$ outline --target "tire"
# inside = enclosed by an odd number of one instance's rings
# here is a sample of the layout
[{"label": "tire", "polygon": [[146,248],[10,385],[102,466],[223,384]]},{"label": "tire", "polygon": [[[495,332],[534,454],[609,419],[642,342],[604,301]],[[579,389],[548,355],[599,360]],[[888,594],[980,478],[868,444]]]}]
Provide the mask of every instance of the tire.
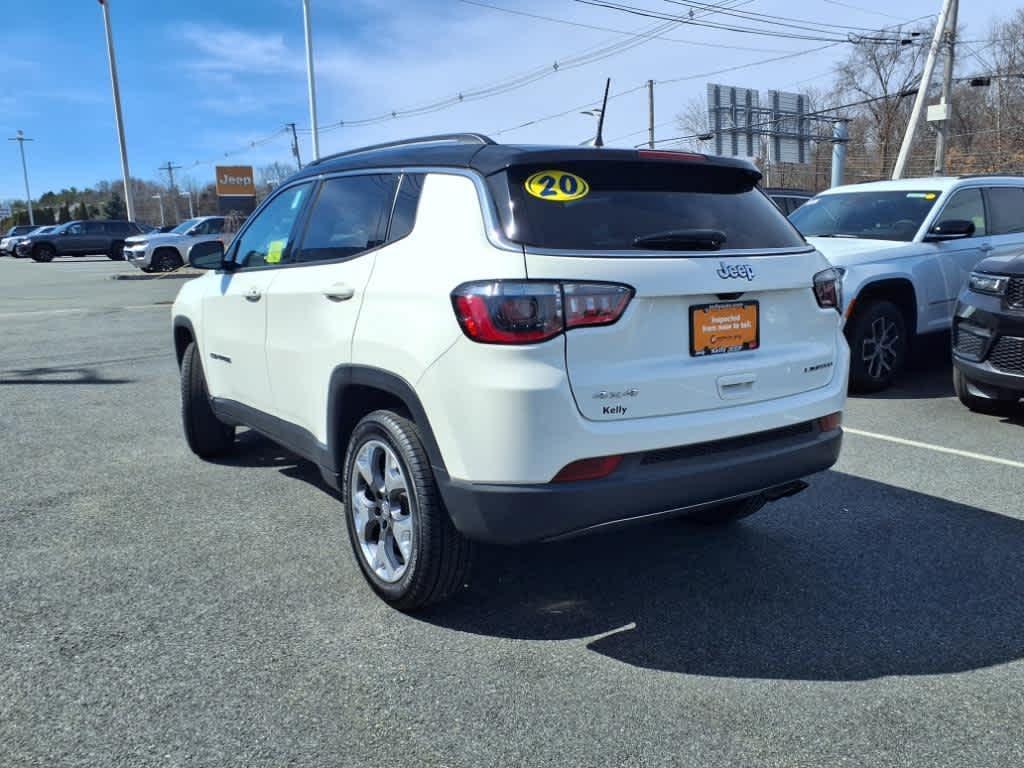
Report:
[{"label": "tire", "polygon": [[956,394],[961,403],[973,412],[989,415],[1010,415],[1017,409],[1017,398],[1012,399],[996,398],[986,398],[971,394],[969,387],[970,379],[954,366],[953,371],[953,385]]},{"label": "tire", "polygon": [[160,248],[156,250],[151,258],[150,267],[150,271],[155,272],[169,272],[179,268],[183,265],[183,261],[177,249],[171,248]]},{"label": "tire", "polygon": [[181,385],[182,419],[186,441],[193,453],[202,458],[212,458],[228,452],[234,443],[235,427],[223,423],[217,419],[211,407],[198,349],[195,342],[190,342],[183,356],[181,370]]},{"label": "tire", "polygon": [[763,496],[758,495],[725,503],[698,511],[687,516],[682,519],[705,525],[727,525],[754,514],[764,507],[767,502]]},{"label": "tire", "polygon": [[856,392],[876,392],[888,388],[901,372],[906,362],[908,347],[906,324],[902,311],[892,302],[881,300],[872,302],[856,311],[847,330],[847,335],[851,351],[850,374],[850,389]]},{"label": "tire", "polygon": [[[353,430],[345,460],[343,479],[346,525],[353,553],[366,580],[379,597],[396,609],[411,611],[442,600],[462,586],[471,564],[473,545],[456,530],[445,508],[415,423],[390,411],[375,411],[363,418]],[[407,542],[407,549],[401,549],[400,541]]]},{"label": "tire", "polygon": [[31,256],[34,261],[41,263],[46,263],[51,261],[56,257],[56,252],[53,246],[44,243],[34,246]]},{"label": "tire", "polygon": [[123,252],[124,246],[124,241],[114,241],[111,246],[107,254],[110,259],[116,261],[124,261],[125,257]]}]

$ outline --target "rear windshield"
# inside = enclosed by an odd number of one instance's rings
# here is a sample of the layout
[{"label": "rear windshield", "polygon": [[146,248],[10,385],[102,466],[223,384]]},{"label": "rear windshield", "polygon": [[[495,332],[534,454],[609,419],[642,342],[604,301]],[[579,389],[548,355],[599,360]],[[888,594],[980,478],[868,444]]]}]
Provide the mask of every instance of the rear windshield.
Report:
[{"label": "rear windshield", "polygon": [[[774,204],[754,185],[756,178],[743,170],[683,163],[589,161],[545,166],[515,166],[489,178],[507,239],[529,246],[590,251],[649,251],[643,240],[666,234],[670,243],[658,250],[685,251],[688,256],[710,255],[713,250],[789,248],[804,245],[803,239]],[[694,233],[715,233],[711,247],[706,242],[695,244]]]}]

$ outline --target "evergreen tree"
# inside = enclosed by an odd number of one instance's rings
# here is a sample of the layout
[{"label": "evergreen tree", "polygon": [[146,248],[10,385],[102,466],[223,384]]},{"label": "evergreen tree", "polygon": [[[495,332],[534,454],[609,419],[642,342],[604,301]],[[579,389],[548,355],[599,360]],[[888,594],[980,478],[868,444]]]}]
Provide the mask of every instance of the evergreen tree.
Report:
[{"label": "evergreen tree", "polygon": [[110,198],[104,203],[102,211],[104,216],[109,219],[123,219],[127,217],[126,206],[117,192],[113,192]]},{"label": "evergreen tree", "polygon": [[89,218],[89,213],[84,202],[79,202],[75,209],[74,219],[79,220],[84,220]]}]

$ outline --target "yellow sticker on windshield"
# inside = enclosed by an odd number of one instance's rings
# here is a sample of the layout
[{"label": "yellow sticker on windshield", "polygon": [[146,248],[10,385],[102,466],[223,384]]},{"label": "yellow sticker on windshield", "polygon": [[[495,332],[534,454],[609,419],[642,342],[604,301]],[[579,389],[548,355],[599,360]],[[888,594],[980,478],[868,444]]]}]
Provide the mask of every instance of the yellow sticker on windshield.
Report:
[{"label": "yellow sticker on windshield", "polygon": [[270,264],[280,263],[283,251],[287,241],[279,239],[272,241],[268,244],[267,254],[265,258],[265,263]]},{"label": "yellow sticker on windshield", "polygon": [[561,202],[576,200],[585,197],[590,190],[589,184],[579,176],[568,172],[556,170],[544,170],[531,175],[525,182],[525,189],[532,196],[542,200]]}]

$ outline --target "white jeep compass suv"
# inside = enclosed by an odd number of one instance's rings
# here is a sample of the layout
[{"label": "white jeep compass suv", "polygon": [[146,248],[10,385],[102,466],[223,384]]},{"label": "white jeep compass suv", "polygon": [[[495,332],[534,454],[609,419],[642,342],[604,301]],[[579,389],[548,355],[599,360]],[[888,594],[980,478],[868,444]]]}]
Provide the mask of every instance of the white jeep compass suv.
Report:
[{"label": "white jeep compass suv", "polygon": [[463,583],[474,541],[513,543],[551,539],[664,515],[683,515],[709,522],[732,521],[806,487],[801,478],[832,466],[839,454],[849,355],[840,326],[837,275],[757,187],[758,171],[745,161],[674,152],[499,145],[478,134],[455,134],[356,150],[314,162],[284,183],[252,215],[225,251],[217,241],[192,246],[189,262],[212,272],[183,286],[173,308],[174,342],[181,367],[183,422],[189,447],[204,458],[230,451],[237,425],[252,428],[318,465],[326,482],[342,493],[354,557],[374,590],[395,607],[411,609],[442,598]]}]

